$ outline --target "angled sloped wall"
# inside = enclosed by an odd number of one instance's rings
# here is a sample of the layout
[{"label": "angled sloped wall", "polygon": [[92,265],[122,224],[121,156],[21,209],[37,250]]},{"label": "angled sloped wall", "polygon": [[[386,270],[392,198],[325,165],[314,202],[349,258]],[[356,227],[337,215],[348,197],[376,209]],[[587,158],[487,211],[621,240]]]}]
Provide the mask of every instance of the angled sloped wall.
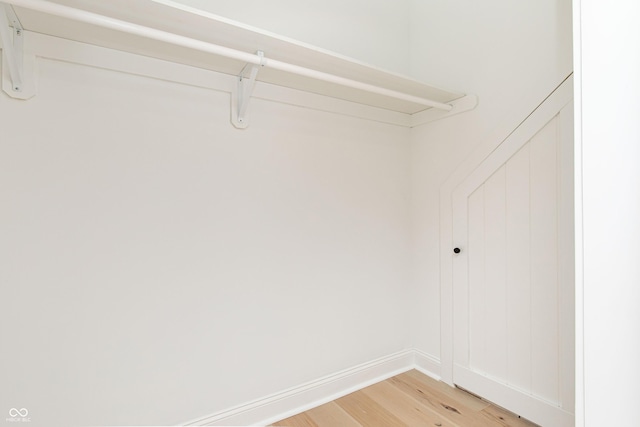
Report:
[{"label": "angled sloped wall", "polygon": [[413,0],[411,13],[412,25],[411,74],[416,78],[431,81],[443,87],[456,87],[479,96],[479,105],[473,111],[412,129],[411,139],[412,199],[412,281],[415,292],[414,323],[414,342],[416,347],[437,359],[441,357],[440,262],[440,238],[443,227],[447,227],[446,218],[442,218],[440,198],[447,181],[466,160],[473,157],[474,151],[498,144],[526,118],[572,71],[572,21],[570,0],[548,0],[532,2],[514,2],[506,0],[494,0],[479,2],[459,0],[447,1]]}]

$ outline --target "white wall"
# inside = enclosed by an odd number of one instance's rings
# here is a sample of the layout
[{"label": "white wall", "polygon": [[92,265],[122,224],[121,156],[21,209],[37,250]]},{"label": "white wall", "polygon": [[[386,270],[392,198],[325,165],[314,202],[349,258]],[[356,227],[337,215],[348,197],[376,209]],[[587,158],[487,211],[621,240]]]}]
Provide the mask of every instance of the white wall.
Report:
[{"label": "white wall", "polygon": [[0,220],[1,293],[7,304],[0,315],[0,363],[4,366],[0,402],[31,409],[32,425],[181,423],[413,346],[437,358],[440,354],[438,191],[443,181],[493,129],[513,127],[571,71],[570,6],[567,0],[515,3],[508,1],[426,1],[278,2],[181,2],[201,6],[220,14],[396,71],[410,71],[417,79],[480,95],[480,105],[475,111],[411,130],[257,100],[251,102],[251,128],[241,132],[229,125],[228,94],[54,61],[42,61],[38,96],[23,103],[0,94]]},{"label": "white wall", "polygon": [[414,342],[417,348],[435,357],[440,358],[440,254],[439,241],[443,223],[440,217],[440,189],[456,168],[490,137],[498,143],[519,123],[572,72],[571,0],[549,0],[522,2],[506,0],[473,1],[469,0],[436,1],[413,0],[411,11],[411,72],[414,77],[440,86],[477,94],[479,98],[479,106],[473,111],[413,129],[411,137],[413,241],[413,282],[416,295]]},{"label": "white wall", "polygon": [[410,347],[407,324],[409,225],[408,129],[253,99],[250,128],[240,132],[229,123],[229,94],[57,61],[40,60],[38,96],[28,101],[16,101],[0,93],[0,250],[1,268],[0,355],[0,409],[4,415],[10,407],[29,408],[32,426],[101,425],[177,425]]},{"label": "white wall", "polygon": [[408,25],[410,8],[408,0],[267,0],[174,0],[177,2],[203,10],[310,44],[388,70],[406,74],[409,72],[409,41],[410,30]]},{"label": "white wall", "polygon": [[640,29],[637,24],[640,17],[640,4],[634,0],[605,4],[596,0],[575,1],[577,21],[581,23],[576,48],[577,93],[579,97],[576,130],[582,136],[576,139],[578,178],[583,180],[577,196],[582,203],[582,211],[578,210],[578,246],[584,249],[578,255],[578,307],[583,309],[577,319],[577,335],[584,354],[578,360],[578,376],[584,372],[584,383],[578,383],[578,398],[577,425],[592,427],[604,425],[628,426],[637,425],[637,416],[630,411],[611,411],[610,407],[635,408],[640,397],[638,386],[640,379],[640,312],[638,306],[640,299],[640,170],[640,100],[637,95],[640,91]]}]

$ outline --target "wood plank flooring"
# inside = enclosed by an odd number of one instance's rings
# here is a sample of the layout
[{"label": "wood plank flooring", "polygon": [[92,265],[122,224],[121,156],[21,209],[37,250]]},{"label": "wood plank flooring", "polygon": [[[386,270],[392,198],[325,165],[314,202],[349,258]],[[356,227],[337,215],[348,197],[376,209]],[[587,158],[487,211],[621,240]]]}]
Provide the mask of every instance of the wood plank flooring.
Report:
[{"label": "wood plank flooring", "polygon": [[411,370],[323,405],[273,424],[280,427],[379,427],[422,426],[445,427],[536,427],[536,425],[513,414],[461,390],[450,387],[415,370]]}]

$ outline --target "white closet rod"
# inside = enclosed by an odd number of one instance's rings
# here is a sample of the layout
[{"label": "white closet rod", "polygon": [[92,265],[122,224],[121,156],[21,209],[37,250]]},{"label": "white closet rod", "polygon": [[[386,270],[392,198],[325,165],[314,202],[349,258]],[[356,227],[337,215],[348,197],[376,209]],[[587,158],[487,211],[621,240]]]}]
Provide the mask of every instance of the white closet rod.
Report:
[{"label": "white closet rod", "polygon": [[43,0],[4,0],[5,3],[97,26],[131,34],[205,52],[275,69],[361,90],[447,111],[452,110],[452,105],[439,102],[388,89],[346,78],[299,66],[245,52],[167,32],[77,9]]}]

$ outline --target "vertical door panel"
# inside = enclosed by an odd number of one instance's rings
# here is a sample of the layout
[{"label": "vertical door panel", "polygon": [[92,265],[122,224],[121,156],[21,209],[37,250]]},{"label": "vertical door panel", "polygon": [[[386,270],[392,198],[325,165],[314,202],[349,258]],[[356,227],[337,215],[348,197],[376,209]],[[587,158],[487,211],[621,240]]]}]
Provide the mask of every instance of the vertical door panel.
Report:
[{"label": "vertical door panel", "polygon": [[480,186],[469,198],[468,210],[469,216],[468,252],[478,255],[469,259],[468,267],[469,275],[469,291],[468,295],[469,305],[468,318],[469,348],[469,363],[475,370],[482,371],[487,364],[487,357],[485,349],[485,315],[484,310],[485,304],[485,271],[484,254],[485,250],[484,223],[484,188]]},{"label": "vertical door panel", "polygon": [[[502,380],[506,379],[507,355],[506,278],[506,217],[505,206],[506,202],[505,193],[505,167],[503,166],[496,171],[484,184],[484,199],[485,219],[484,223],[485,235],[485,250],[483,255],[485,266],[485,299],[483,309],[485,313],[485,333],[486,363],[483,370],[487,375]],[[473,258],[476,253],[470,252],[468,257]],[[471,304],[478,303],[471,300]]]},{"label": "vertical door panel", "polygon": [[530,146],[526,145],[510,159],[506,166],[506,184],[507,214],[506,219],[507,249],[506,258],[508,287],[507,292],[507,382],[517,388],[528,390],[531,386],[531,353],[532,349],[531,336],[531,312],[530,297],[531,293],[530,232]]},{"label": "vertical door panel", "polygon": [[558,358],[559,347],[558,332],[558,207],[557,199],[558,191],[558,164],[557,159],[558,145],[557,118],[555,118],[530,141],[531,159],[531,259],[532,269],[531,273],[532,341],[532,393],[538,397],[557,403],[559,399],[559,387]]}]

